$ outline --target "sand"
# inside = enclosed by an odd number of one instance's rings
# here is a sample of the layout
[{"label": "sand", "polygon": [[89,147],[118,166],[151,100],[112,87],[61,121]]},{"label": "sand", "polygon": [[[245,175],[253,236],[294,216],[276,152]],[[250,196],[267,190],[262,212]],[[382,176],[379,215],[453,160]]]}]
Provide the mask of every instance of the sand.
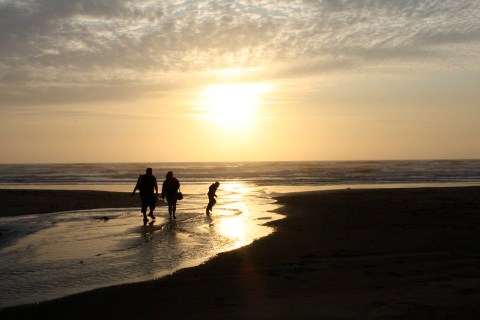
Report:
[{"label": "sand", "polygon": [[[0,310],[0,319],[341,319],[477,319],[480,311],[480,187],[460,188],[345,190],[293,194],[277,198],[282,206],[280,212],[288,217],[273,223],[277,231],[270,236],[256,241],[250,246],[222,254],[200,266],[182,270],[168,277],[148,282],[104,288],[43,303]],[[96,200],[87,196],[88,201],[107,207],[108,198],[102,197]],[[39,211],[34,206],[27,211]],[[81,192],[75,191],[82,200]]]},{"label": "sand", "polygon": [[46,213],[64,211],[89,209],[104,208],[122,208],[139,206],[140,199],[138,193],[132,198],[130,193],[118,192],[92,191],[60,190],[18,190],[0,189],[0,216],[8,216],[29,214],[36,213]]}]

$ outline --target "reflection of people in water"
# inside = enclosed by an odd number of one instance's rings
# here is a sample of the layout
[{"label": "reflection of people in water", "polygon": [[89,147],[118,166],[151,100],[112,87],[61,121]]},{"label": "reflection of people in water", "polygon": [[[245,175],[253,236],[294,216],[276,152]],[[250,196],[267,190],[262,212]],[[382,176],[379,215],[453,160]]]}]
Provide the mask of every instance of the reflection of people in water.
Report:
[{"label": "reflection of people in water", "polygon": [[213,208],[216,202],[216,191],[218,188],[220,184],[217,180],[216,182],[211,185],[210,184],[209,190],[207,194],[208,196],[209,202],[206,209],[206,214],[209,215]]},{"label": "reflection of people in water", "polygon": [[176,219],[175,212],[176,214],[176,207],[178,192],[180,185],[179,181],[173,176],[173,172],[169,171],[166,175],[165,181],[163,182],[161,196],[163,200],[166,197],[168,205],[169,219]]},{"label": "reflection of people in water", "polygon": [[155,219],[153,213],[155,209],[158,196],[158,187],[156,178],[153,174],[152,168],[146,168],[146,174],[140,175],[135,186],[132,193],[132,198],[135,194],[136,190],[139,190],[140,194],[141,202],[141,211],[143,215],[143,220],[145,224],[148,221],[146,213],[148,207],[150,210],[148,216],[153,219]]}]

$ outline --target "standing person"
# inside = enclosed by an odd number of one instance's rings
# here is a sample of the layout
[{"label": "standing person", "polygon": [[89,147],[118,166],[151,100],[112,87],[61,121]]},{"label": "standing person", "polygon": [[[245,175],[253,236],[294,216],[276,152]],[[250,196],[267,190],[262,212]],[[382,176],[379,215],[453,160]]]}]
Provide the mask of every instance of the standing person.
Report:
[{"label": "standing person", "polygon": [[135,186],[131,195],[134,196],[136,191],[139,190],[140,194],[141,202],[141,211],[143,215],[143,220],[145,224],[148,221],[146,212],[148,207],[150,209],[148,216],[154,220],[156,219],[153,213],[155,209],[158,196],[158,187],[156,178],[153,174],[152,168],[147,168],[145,175],[140,175]]},{"label": "standing person", "polygon": [[169,219],[176,219],[176,207],[178,192],[180,185],[179,181],[173,176],[173,172],[169,171],[166,175],[165,181],[163,182],[161,195],[162,199],[167,199],[169,216]]},{"label": "standing person", "polygon": [[207,194],[208,196],[209,202],[206,209],[206,214],[209,215],[210,215],[210,211],[212,211],[213,207],[216,203],[216,191],[218,188],[220,184],[217,180],[216,182],[211,185],[210,184],[209,190]]}]

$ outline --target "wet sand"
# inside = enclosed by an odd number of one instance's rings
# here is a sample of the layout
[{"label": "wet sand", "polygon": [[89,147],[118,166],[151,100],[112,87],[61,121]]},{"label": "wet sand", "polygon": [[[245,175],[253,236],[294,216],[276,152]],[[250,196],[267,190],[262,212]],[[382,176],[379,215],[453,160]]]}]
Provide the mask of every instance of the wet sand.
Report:
[{"label": "wet sand", "polygon": [[[255,242],[250,246],[222,254],[201,266],[183,270],[159,280],[100,289],[44,303],[0,310],[0,319],[445,319],[476,319],[480,313],[480,187],[449,188],[354,190],[325,191],[287,195],[277,198],[283,206],[279,211],[288,218],[271,223],[278,230],[272,235]],[[105,207],[113,205],[107,203],[109,198],[103,195],[95,199],[90,196],[88,206],[95,204]],[[0,203],[10,191],[2,191]],[[83,199],[82,192],[74,191],[79,199]],[[28,212],[38,212],[38,208],[32,206]],[[49,203],[49,194],[42,197]]]},{"label": "wet sand", "polygon": [[58,190],[20,190],[0,189],[0,216],[10,216],[37,213],[47,213],[63,211],[104,208],[122,208],[139,206],[140,200],[138,193],[132,198],[130,193],[116,192],[94,191]]}]

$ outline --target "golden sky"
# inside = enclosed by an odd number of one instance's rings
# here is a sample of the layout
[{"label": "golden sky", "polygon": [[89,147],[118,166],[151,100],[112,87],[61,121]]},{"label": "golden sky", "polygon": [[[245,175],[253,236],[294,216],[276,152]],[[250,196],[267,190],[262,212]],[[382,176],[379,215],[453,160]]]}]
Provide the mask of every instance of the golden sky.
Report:
[{"label": "golden sky", "polygon": [[468,0],[414,1],[380,0],[199,1],[29,0],[0,0],[0,163],[69,162],[242,161],[430,159],[480,158],[480,2]]}]

